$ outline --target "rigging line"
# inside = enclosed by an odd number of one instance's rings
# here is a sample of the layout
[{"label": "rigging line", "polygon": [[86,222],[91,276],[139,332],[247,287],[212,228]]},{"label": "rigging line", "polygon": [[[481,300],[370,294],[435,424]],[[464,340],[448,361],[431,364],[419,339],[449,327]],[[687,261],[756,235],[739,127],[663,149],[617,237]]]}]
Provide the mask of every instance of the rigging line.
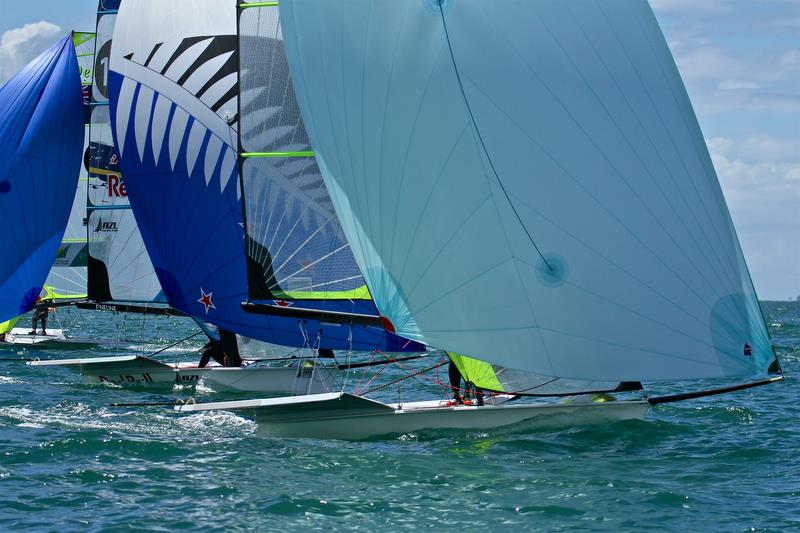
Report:
[{"label": "rigging line", "polygon": [[143,357],[153,357],[181,343],[191,339],[203,333],[205,333],[201,330],[191,335],[173,343],[167,346],[145,356]]},{"label": "rigging line", "polygon": [[413,378],[419,375],[441,367],[449,363],[449,361],[444,361],[437,364],[408,375],[401,377],[390,382],[379,386],[372,389],[367,390],[360,394],[362,396],[366,396],[366,395],[389,387],[400,382]]},{"label": "rigging line", "polygon": [[470,105],[463,85],[458,67],[455,59],[444,13],[443,0],[437,0],[443,24],[444,31],[459,88],[471,121],[474,127],[476,135],[480,143],[487,160],[503,193],[519,223],[544,263],[551,272],[554,270],[542,253],[533,238],[518,212],[496,169],[479,129]]},{"label": "rigging line", "polygon": [[[345,370],[370,367],[375,366],[395,364],[402,362],[414,360],[426,357],[428,357],[427,353],[400,358],[392,358],[387,356],[381,352],[377,352],[386,357],[386,360],[375,361],[373,360],[367,362],[357,363],[350,363],[338,365],[339,370]],[[399,368],[403,368],[398,365]]]}]

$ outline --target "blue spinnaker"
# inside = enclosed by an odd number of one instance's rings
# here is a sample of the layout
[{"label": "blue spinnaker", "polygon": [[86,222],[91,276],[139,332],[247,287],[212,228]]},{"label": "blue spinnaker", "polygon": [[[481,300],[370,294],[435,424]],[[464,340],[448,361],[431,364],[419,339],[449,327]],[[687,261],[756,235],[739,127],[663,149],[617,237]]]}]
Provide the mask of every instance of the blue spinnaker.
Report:
[{"label": "blue spinnaker", "polygon": [[77,184],[83,148],[84,115],[80,74],[71,35],[68,35],[26,66],[0,89],[0,232],[3,242],[0,252],[0,321],[28,311],[36,302],[55,257],[65,230]]}]

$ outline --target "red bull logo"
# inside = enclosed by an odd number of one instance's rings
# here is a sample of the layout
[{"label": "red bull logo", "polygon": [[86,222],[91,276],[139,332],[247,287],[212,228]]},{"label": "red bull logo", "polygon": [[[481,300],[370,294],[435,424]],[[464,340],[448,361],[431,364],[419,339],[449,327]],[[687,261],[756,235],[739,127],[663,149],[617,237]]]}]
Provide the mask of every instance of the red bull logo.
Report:
[{"label": "red bull logo", "polygon": [[109,197],[127,197],[127,191],[124,183],[119,175],[113,174],[108,174],[108,191]]}]

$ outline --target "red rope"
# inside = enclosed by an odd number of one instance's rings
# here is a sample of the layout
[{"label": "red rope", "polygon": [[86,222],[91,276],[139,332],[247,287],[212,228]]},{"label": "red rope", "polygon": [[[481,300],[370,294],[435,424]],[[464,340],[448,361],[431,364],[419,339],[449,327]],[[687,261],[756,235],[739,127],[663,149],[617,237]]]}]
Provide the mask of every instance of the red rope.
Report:
[{"label": "red rope", "polygon": [[381,368],[364,386],[361,390],[357,390],[356,394],[360,395],[363,391],[367,389],[370,384],[386,369],[388,365],[385,365],[381,367]]}]

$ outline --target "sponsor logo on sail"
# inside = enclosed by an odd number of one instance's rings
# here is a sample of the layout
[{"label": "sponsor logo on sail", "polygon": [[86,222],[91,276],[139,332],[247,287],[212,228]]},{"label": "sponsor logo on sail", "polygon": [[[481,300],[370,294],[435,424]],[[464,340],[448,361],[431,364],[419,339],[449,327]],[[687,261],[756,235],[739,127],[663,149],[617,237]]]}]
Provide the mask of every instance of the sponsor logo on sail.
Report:
[{"label": "sponsor logo on sail", "polygon": [[100,218],[93,232],[118,232],[118,226],[116,221],[104,221]]},{"label": "sponsor logo on sail", "polygon": [[120,176],[111,173],[108,177],[108,193],[109,197],[127,197],[128,195],[125,184]]}]

